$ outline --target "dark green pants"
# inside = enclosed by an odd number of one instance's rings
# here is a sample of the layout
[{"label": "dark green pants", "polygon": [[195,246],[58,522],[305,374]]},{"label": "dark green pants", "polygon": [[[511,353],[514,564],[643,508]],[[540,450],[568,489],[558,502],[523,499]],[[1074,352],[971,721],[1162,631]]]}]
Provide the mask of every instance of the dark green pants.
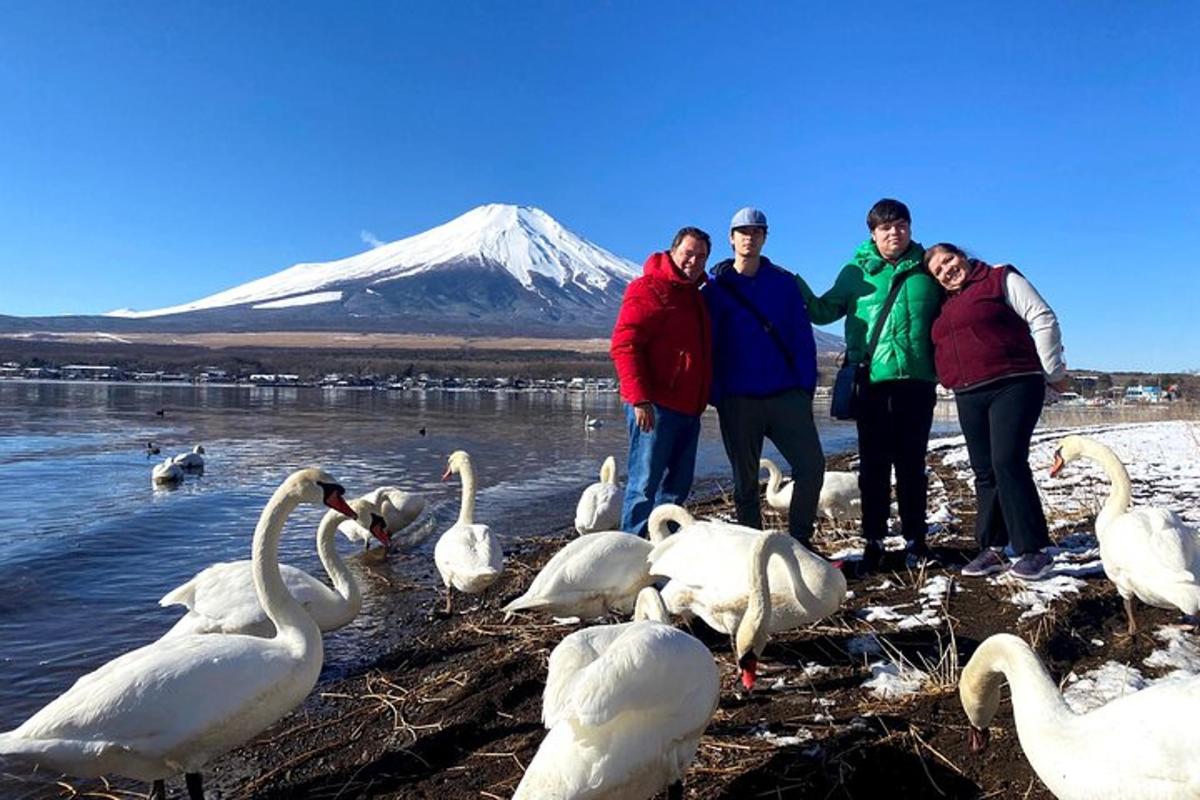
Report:
[{"label": "dark green pants", "polygon": [[797,389],[766,397],[755,397],[736,395],[724,397],[717,405],[722,440],[732,468],[737,519],[740,524],[761,529],[759,466],[764,438],[769,438],[788,462],[795,484],[789,510],[789,534],[807,544],[811,537],[824,471],[824,456],[812,414],[812,397],[808,392]]}]

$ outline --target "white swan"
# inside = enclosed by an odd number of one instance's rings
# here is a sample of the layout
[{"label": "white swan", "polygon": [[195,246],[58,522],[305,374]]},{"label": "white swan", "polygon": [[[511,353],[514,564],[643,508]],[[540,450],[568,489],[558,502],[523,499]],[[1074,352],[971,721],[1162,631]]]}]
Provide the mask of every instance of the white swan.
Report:
[{"label": "white swan", "polygon": [[[406,491],[395,486],[381,486],[363,495],[362,498],[375,506],[384,519],[391,538],[395,539],[397,534],[413,523],[426,509],[426,500],[423,496]],[[364,550],[369,549],[371,541],[376,539],[373,533],[354,520],[344,520],[337,529],[350,540],[356,542],[362,542]],[[420,539],[409,536],[403,545],[410,546],[419,543]]]},{"label": "white swan", "polygon": [[753,684],[757,659],[744,661],[752,638],[750,628],[742,629],[743,621],[757,617],[751,611],[757,602],[772,607],[755,653],[761,652],[767,634],[789,630],[818,621],[838,610],[846,595],[846,579],[840,570],[786,534],[766,534],[755,529],[712,521],[698,521],[677,505],[662,505],[652,511],[649,525],[656,528],[667,518],[682,526],[679,531],[654,547],[648,558],[651,574],[670,578],[662,593],[667,608],[675,614],[700,616],[712,629],[736,636],[735,645],[744,683],[750,688]]},{"label": "white swan", "polygon": [[1200,715],[1200,678],[1166,681],[1114,700],[1086,714],[1072,713],[1039,658],[1023,640],[1008,634],[997,634],[982,642],[961,674],[959,689],[961,702],[972,727],[970,734],[971,749],[977,752],[987,745],[987,728],[1000,705],[1002,681],[1008,679],[1018,737],[1024,754],[1043,783],[1060,800],[1192,800],[1200,796],[1200,728],[1194,722]]},{"label": "white swan", "polygon": [[442,534],[435,546],[434,555],[435,563],[447,590],[446,614],[452,611],[452,596],[455,589],[468,594],[479,594],[494,582],[503,568],[503,551],[500,542],[487,525],[473,523],[476,491],[474,471],[467,452],[459,450],[450,455],[443,480],[447,480],[452,474],[460,473],[462,482],[462,503],[459,517],[455,525]]},{"label": "white swan", "polygon": [[599,418],[595,418],[585,414],[584,427],[588,429],[595,429],[603,426],[603,420]]},{"label": "white swan", "polygon": [[171,486],[183,482],[184,478],[184,470],[169,457],[162,462],[153,466],[151,476],[153,485],[162,486]]},{"label": "white swan", "polygon": [[278,631],[273,638],[232,635],[182,636],[158,641],[125,654],[86,675],[15,730],[0,734],[0,755],[15,756],[84,778],[109,773],[155,782],[156,796],[165,797],[162,780],[181,771],[187,773],[191,796],[202,796],[198,771],[210,759],[255,736],[300,703],[314,686],[322,666],[323,654],[320,630],[288,592],[278,569],[278,542],[287,516],[300,503],[323,504],[348,515],[354,515],[343,499],[344,489],[330,476],[317,468],[293,472],[274,493],[261,515],[253,539],[254,582],[262,605]]},{"label": "white swan", "polygon": [[[840,521],[856,519],[861,516],[861,501],[857,474],[852,472],[825,471],[816,511],[831,521]],[[768,471],[768,482],[765,495],[768,505],[779,510],[789,510],[795,482],[789,480],[784,484],[781,471],[773,461],[767,458],[760,458],[760,468]]]},{"label": "white swan", "polygon": [[1104,570],[1123,598],[1128,621],[1128,632],[1132,637],[1137,631],[1132,600],[1135,596],[1149,605],[1161,608],[1175,608],[1192,617],[1200,611],[1200,534],[1181,520],[1174,512],[1159,508],[1129,509],[1131,494],[1128,473],[1113,451],[1095,440],[1083,436],[1073,435],[1061,439],[1050,474],[1056,477],[1066,464],[1078,458],[1088,458],[1099,463],[1111,482],[1111,491],[1096,520],[1095,527]]},{"label": "white swan", "polygon": [[[252,577],[252,561],[242,560],[211,565],[188,581],[165,595],[159,602],[161,606],[182,605],[190,610],[165,634],[164,638],[191,634],[232,633],[269,637],[275,635],[275,628],[260,604]],[[339,511],[329,510],[322,519],[316,535],[317,549],[322,565],[334,584],[332,588],[299,568],[281,564],[280,570],[289,592],[315,621],[323,633],[348,625],[360,613],[362,598],[357,583],[336,549],[335,536],[337,524],[346,518]],[[389,539],[385,521],[373,504],[361,498],[348,501],[359,521],[386,546]]]},{"label": "white swan", "polygon": [[[552,651],[543,702],[543,721],[549,731],[518,786],[512,800],[647,800],[669,786],[668,798],[682,798],[682,778],[695,755],[699,740],[719,701],[719,673],[711,652],[691,635],[658,621],[638,620],[630,623],[590,627],[568,635]],[[648,586],[638,598],[639,610],[657,605],[659,614],[665,612],[653,589]]]},{"label": "white swan", "polygon": [[196,445],[191,452],[177,455],[173,458],[173,462],[185,471],[203,471],[205,467],[205,458],[204,460],[205,448],[201,445]]},{"label": "white swan", "polygon": [[574,524],[577,532],[581,534],[599,531],[613,531],[618,529],[620,525],[622,499],[616,481],[616,463],[614,457],[608,456],[602,464],[598,482],[590,485],[585,489],[577,505]]},{"label": "white swan", "polygon": [[650,542],[635,535],[619,531],[602,531],[583,535],[569,542],[555,554],[537,574],[526,592],[505,606],[506,620],[516,611],[535,610],[558,616],[576,616],[586,619],[602,616],[610,612],[627,613],[633,608],[640,591],[653,582],[647,559],[654,546],[667,535],[664,525],[650,528]]}]

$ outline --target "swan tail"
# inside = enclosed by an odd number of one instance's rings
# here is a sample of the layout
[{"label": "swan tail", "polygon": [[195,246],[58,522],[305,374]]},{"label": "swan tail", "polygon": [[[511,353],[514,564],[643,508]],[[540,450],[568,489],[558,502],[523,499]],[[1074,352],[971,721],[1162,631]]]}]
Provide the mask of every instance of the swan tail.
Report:
[{"label": "swan tail", "polygon": [[535,610],[546,607],[545,599],[523,595],[506,604],[501,610],[505,613],[505,622],[510,621],[516,611]]},{"label": "swan tail", "polygon": [[615,484],[616,480],[616,465],[615,458],[610,455],[603,462],[600,472],[600,483]]},{"label": "swan tail", "polygon": [[159,600],[159,605],[163,607],[168,607],[174,605],[181,605],[191,608],[195,599],[195,588],[194,581],[189,581],[170,591]]}]

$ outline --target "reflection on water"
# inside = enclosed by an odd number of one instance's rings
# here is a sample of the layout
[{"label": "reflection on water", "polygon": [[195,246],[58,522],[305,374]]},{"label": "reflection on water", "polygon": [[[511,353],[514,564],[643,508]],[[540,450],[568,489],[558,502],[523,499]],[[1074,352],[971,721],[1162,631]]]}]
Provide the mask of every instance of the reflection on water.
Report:
[{"label": "reflection on water", "polygon": [[[458,484],[439,481],[447,454],[458,448],[471,452],[480,488],[476,517],[510,540],[568,526],[580,491],[595,479],[604,456],[615,454],[623,472],[627,435],[620,400],[613,394],[555,393],[397,392],[308,388],[0,382],[0,501],[9,522],[0,543],[0,731],[16,725],[79,676],[117,654],[156,639],[182,612],[157,607],[158,598],[212,562],[249,557],[250,540],[259,512],[272,491],[291,470],[315,463],[339,478],[353,495],[386,483],[428,495],[439,532],[457,516]],[[371,577],[367,575],[364,612],[351,627],[326,637],[326,664],[346,663],[387,616],[372,604]],[[281,547],[281,559],[321,576],[312,540],[322,509],[302,507],[293,515]],[[173,490],[153,490],[150,480],[151,465],[169,455],[189,451],[196,443],[205,445],[207,470]],[[729,485],[714,413],[708,412],[698,458],[699,491],[711,491],[714,477]],[[830,421],[819,409],[821,434],[828,453],[853,448],[854,426]],[[428,558],[395,559],[396,583],[429,575]],[[362,572],[356,547],[339,540],[355,572]],[[161,456],[146,458],[147,441],[162,447]],[[585,415],[601,418],[601,428],[584,428]]]}]

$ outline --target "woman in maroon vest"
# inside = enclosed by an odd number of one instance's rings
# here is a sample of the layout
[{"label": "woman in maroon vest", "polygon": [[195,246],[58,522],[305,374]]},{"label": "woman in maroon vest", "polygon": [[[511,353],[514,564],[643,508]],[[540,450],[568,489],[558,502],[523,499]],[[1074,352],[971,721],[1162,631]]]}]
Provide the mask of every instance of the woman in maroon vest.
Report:
[{"label": "woman in maroon vest", "polygon": [[[962,569],[963,576],[982,576],[1006,570],[1022,580],[1038,580],[1051,573],[1052,559],[1043,549],[1050,543],[1044,514],[1028,462],[1031,435],[1042,408],[1047,384],[1061,392],[1068,386],[1057,317],[1029,282],[1011,266],[994,267],[970,258],[957,246],[941,242],[925,251],[924,265],[948,294],[931,330],[938,381],[953,391],[975,481],[977,500],[976,537],[982,551]],[[1003,551],[1009,544],[1018,558],[1010,565]]]}]

